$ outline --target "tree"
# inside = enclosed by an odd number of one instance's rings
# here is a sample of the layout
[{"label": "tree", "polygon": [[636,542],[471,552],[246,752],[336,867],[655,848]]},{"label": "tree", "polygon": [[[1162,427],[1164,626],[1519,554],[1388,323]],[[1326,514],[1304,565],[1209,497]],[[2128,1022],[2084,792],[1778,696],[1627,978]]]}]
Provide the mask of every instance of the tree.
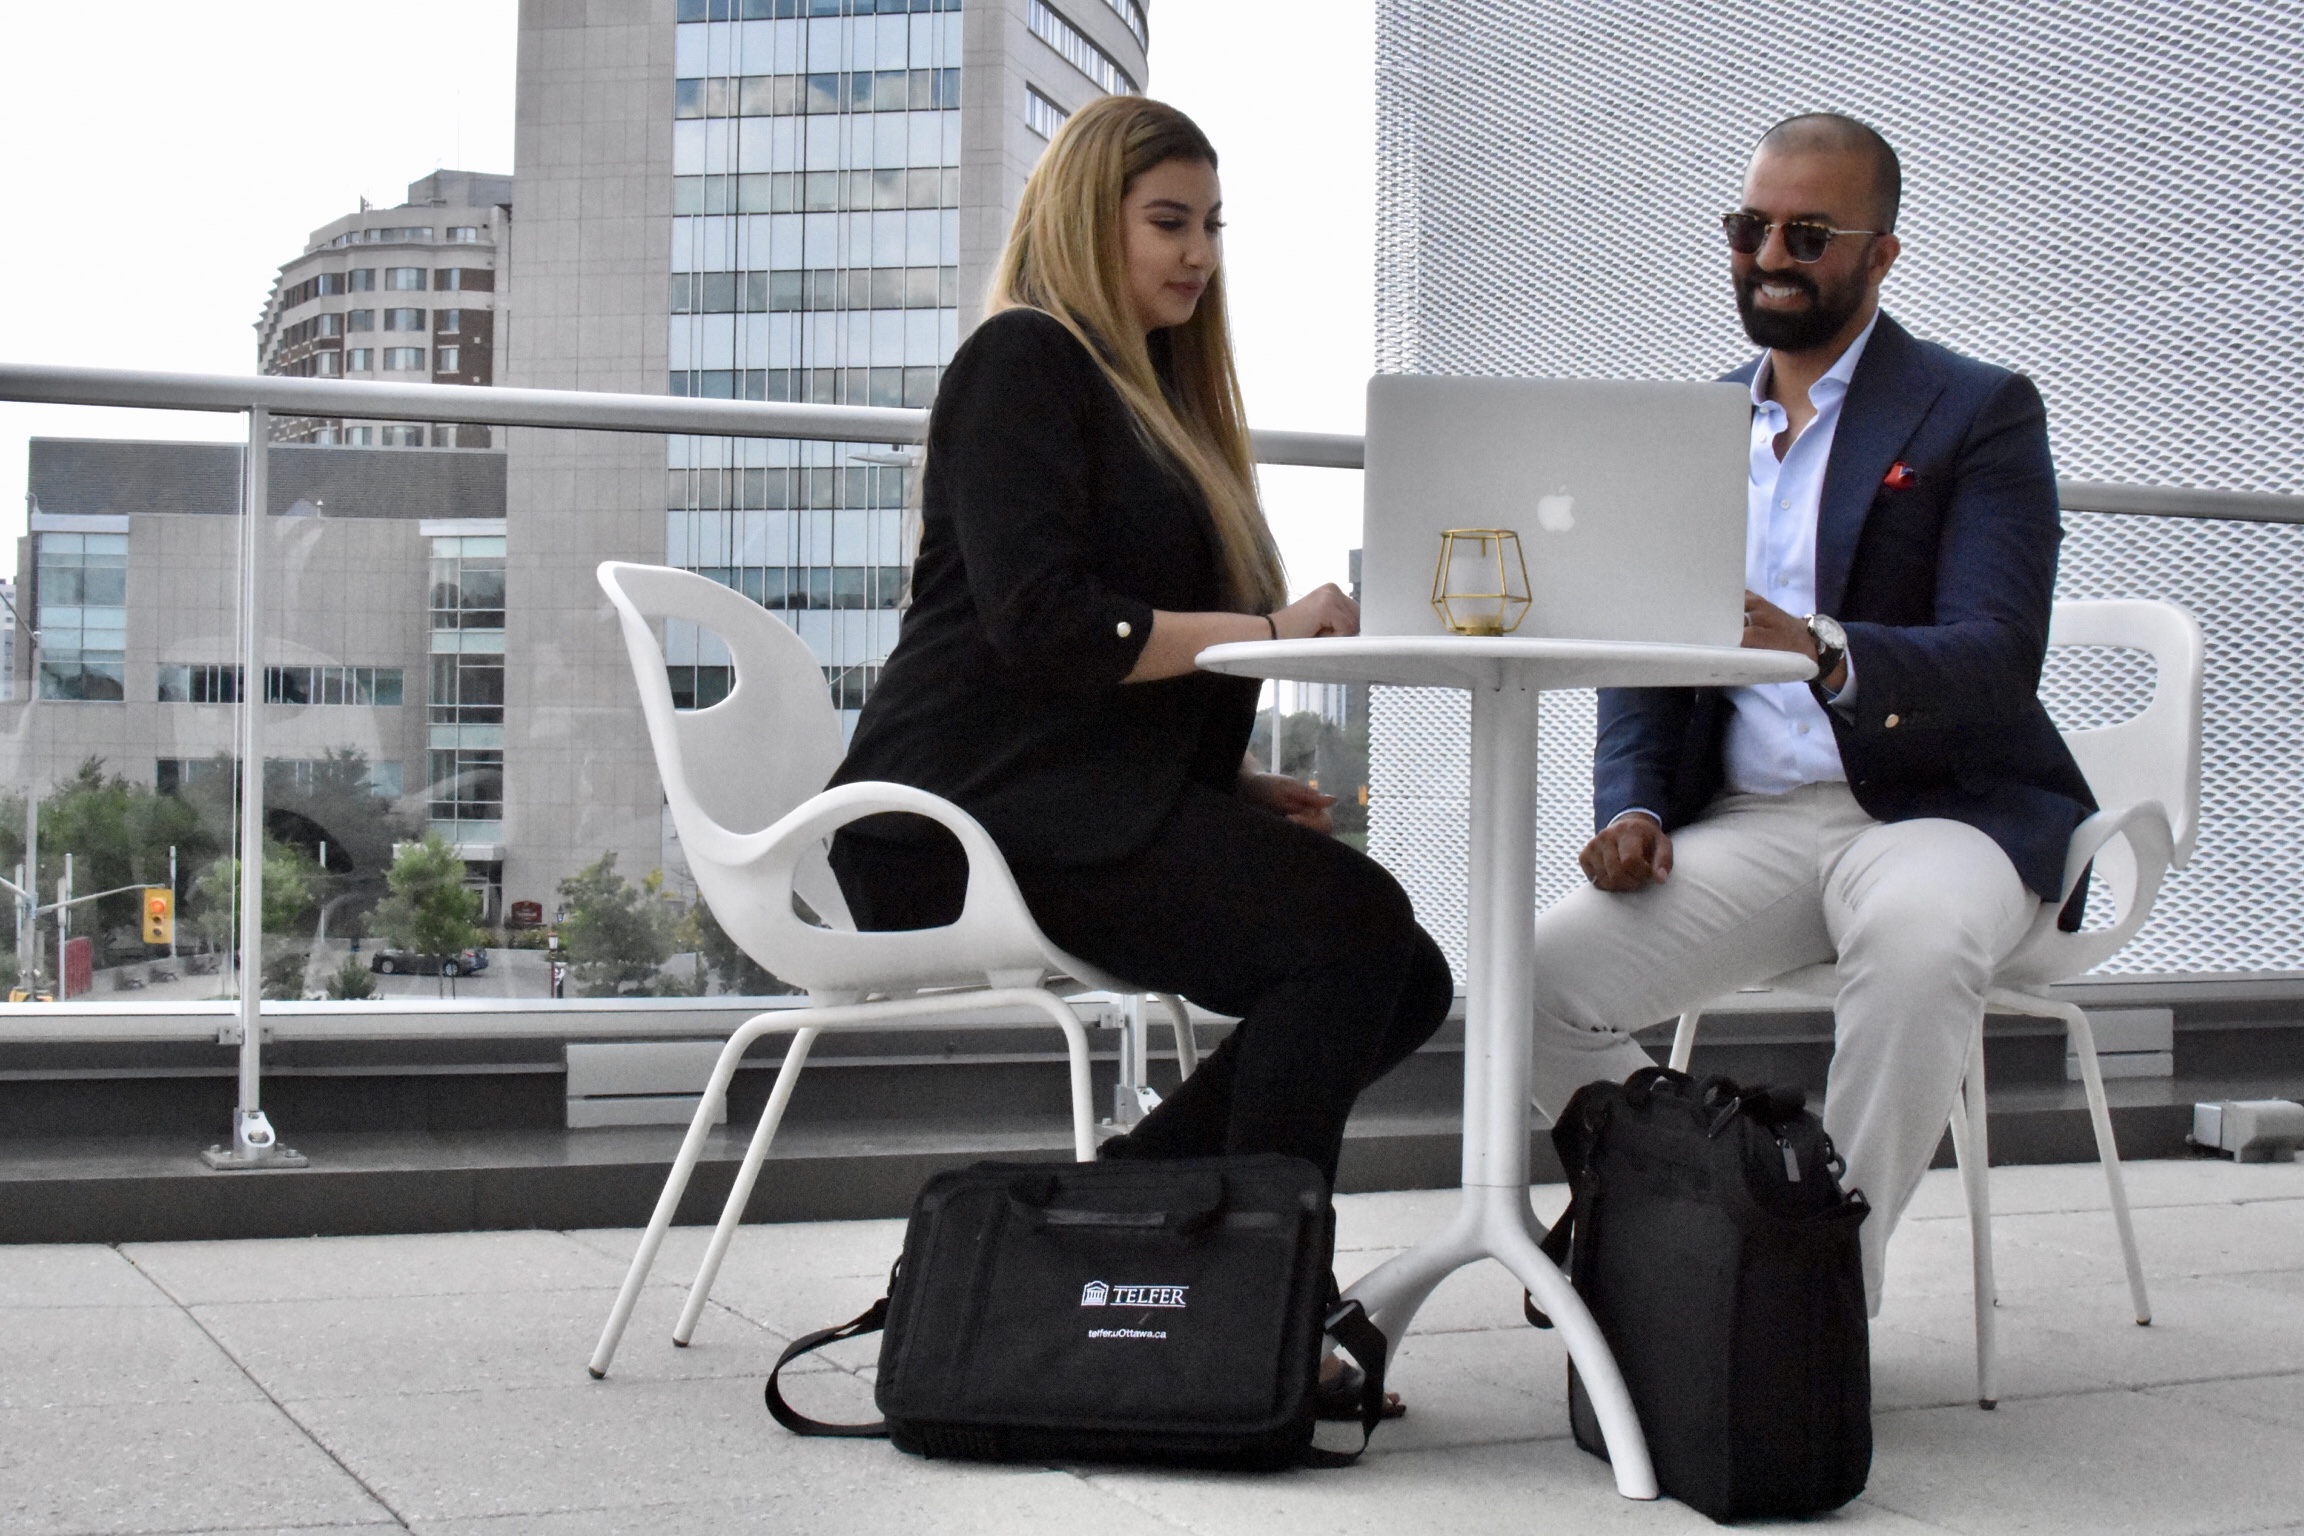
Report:
[{"label": "tree", "polygon": [[465,864],[437,831],[428,831],[420,841],[401,844],[386,876],[387,896],[369,916],[368,929],[394,948],[430,956],[451,956],[486,940],[476,923],[482,911],[482,896],[464,885]]},{"label": "tree", "polygon": [[[44,903],[53,899],[68,851],[73,856],[75,892],[86,893],[126,886],[166,884],[169,876],[169,849],[174,846],[187,873],[222,850],[217,837],[192,804],[105,772],[103,760],[92,756],[41,800],[40,869],[31,875]],[[113,930],[137,923],[139,899],[132,890],[74,909],[73,929],[95,938],[99,965],[112,963],[109,941]],[[24,801],[20,796],[0,799],[0,870],[11,875],[23,856]]]},{"label": "tree", "polygon": [[582,996],[647,996],[654,991],[662,965],[671,955],[672,921],[655,894],[661,883],[661,875],[650,875],[647,888],[636,887],[615,871],[616,857],[613,851],[558,884],[561,912],[558,930]]},{"label": "tree", "polygon": [[726,933],[706,903],[700,899],[691,905],[681,925],[681,943],[695,949],[712,969],[724,992],[740,996],[764,996],[789,995],[798,990],[761,966]]},{"label": "tree", "polygon": [[[263,932],[267,935],[286,935],[295,931],[299,921],[312,907],[316,866],[300,849],[268,839],[265,844],[262,901]],[[196,882],[193,893],[194,925],[217,949],[233,949],[240,909],[240,868],[237,858],[228,856],[214,860]]]},{"label": "tree", "polygon": [[325,995],[331,1000],[367,1000],[375,995],[375,984],[367,967],[356,957],[348,957],[329,978]]}]

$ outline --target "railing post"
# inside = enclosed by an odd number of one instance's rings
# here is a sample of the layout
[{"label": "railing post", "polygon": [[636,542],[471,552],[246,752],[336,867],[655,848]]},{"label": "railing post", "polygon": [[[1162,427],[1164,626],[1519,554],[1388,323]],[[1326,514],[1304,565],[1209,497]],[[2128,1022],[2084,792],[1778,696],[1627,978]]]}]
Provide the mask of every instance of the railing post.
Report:
[{"label": "railing post", "polygon": [[231,1145],[210,1147],[202,1156],[212,1169],[303,1167],[307,1159],[281,1144],[261,1107],[261,1026],[263,865],[265,848],[263,726],[264,692],[262,587],[268,496],[269,410],[261,406],[250,409],[243,484],[242,563],[240,574],[239,799],[238,990],[238,1092]]}]

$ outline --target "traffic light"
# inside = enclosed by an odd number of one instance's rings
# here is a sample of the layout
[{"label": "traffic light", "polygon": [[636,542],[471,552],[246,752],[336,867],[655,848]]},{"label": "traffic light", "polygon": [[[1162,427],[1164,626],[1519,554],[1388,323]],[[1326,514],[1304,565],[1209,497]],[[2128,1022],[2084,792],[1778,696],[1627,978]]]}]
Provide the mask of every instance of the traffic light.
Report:
[{"label": "traffic light", "polygon": [[174,939],[174,892],[167,888],[147,888],[143,895],[143,941],[149,945],[171,945]]}]

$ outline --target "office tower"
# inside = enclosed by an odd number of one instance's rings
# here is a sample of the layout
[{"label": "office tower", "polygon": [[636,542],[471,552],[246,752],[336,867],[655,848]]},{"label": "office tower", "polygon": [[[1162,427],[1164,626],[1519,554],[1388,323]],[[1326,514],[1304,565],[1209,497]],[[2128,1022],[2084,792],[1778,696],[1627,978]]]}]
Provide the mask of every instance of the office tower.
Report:
[{"label": "office tower", "polygon": [[[1099,94],[1143,87],[1147,17],[1134,0],[530,0],[522,8],[512,283],[518,302],[505,383],[733,399],[924,407],[961,336],[980,318],[983,293],[1024,180],[1062,119]],[[915,455],[877,445],[706,437],[649,438],[518,430],[511,432],[505,792],[508,895],[550,902],[557,879],[612,850],[626,874],[676,864],[620,641],[591,575],[604,557],[696,568],[765,604],[809,642],[849,723],[893,642],[905,561],[902,524]],[[727,688],[727,659],[713,638],[675,628],[666,638],[676,691],[684,703],[708,703]]]},{"label": "office tower", "polygon": [[[257,324],[259,370],[265,374],[407,383],[486,385],[494,382],[500,343],[498,315],[509,295],[499,292],[500,259],[510,227],[511,176],[441,170],[410,184],[406,203],[397,208],[361,208],[314,231],[304,251],[283,264]],[[297,418],[278,422],[278,440],[324,445],[488,447],[489,429],[468,425]]]}]

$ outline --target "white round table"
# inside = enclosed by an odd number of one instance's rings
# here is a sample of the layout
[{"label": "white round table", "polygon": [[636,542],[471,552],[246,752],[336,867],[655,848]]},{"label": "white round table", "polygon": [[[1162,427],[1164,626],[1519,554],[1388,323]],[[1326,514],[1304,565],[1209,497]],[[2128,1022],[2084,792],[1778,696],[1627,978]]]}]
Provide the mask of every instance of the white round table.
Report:
[{"label": "white round table", "polygon": [[1808,679],[1814,665],[1795,653],[1691,645],[1445,636],[1357,637],[1224,644],[1200,653],[1198,666],[1216,672],[1287,680],[1463,688],[1471,692],[1471,819],[1461,1205],[1446,1229],[1366,1275],[1349,1290],[1396,1347],[1422,1303],[1441,1279],[1466,1264],[1493,1257],[1519,1278],[1554,1321],[1586,1387],[1604,1434],[1620,1494],[1652,1500],[1658,1491],[1639,1424],[1607,1344],[1568,1279],[1536,1246],[1542,1231],[1529,1202],[1530,1070],[1533,946],[1534,783],[1539,694],[1546,690],[1626,686],[1734,686]]}]

